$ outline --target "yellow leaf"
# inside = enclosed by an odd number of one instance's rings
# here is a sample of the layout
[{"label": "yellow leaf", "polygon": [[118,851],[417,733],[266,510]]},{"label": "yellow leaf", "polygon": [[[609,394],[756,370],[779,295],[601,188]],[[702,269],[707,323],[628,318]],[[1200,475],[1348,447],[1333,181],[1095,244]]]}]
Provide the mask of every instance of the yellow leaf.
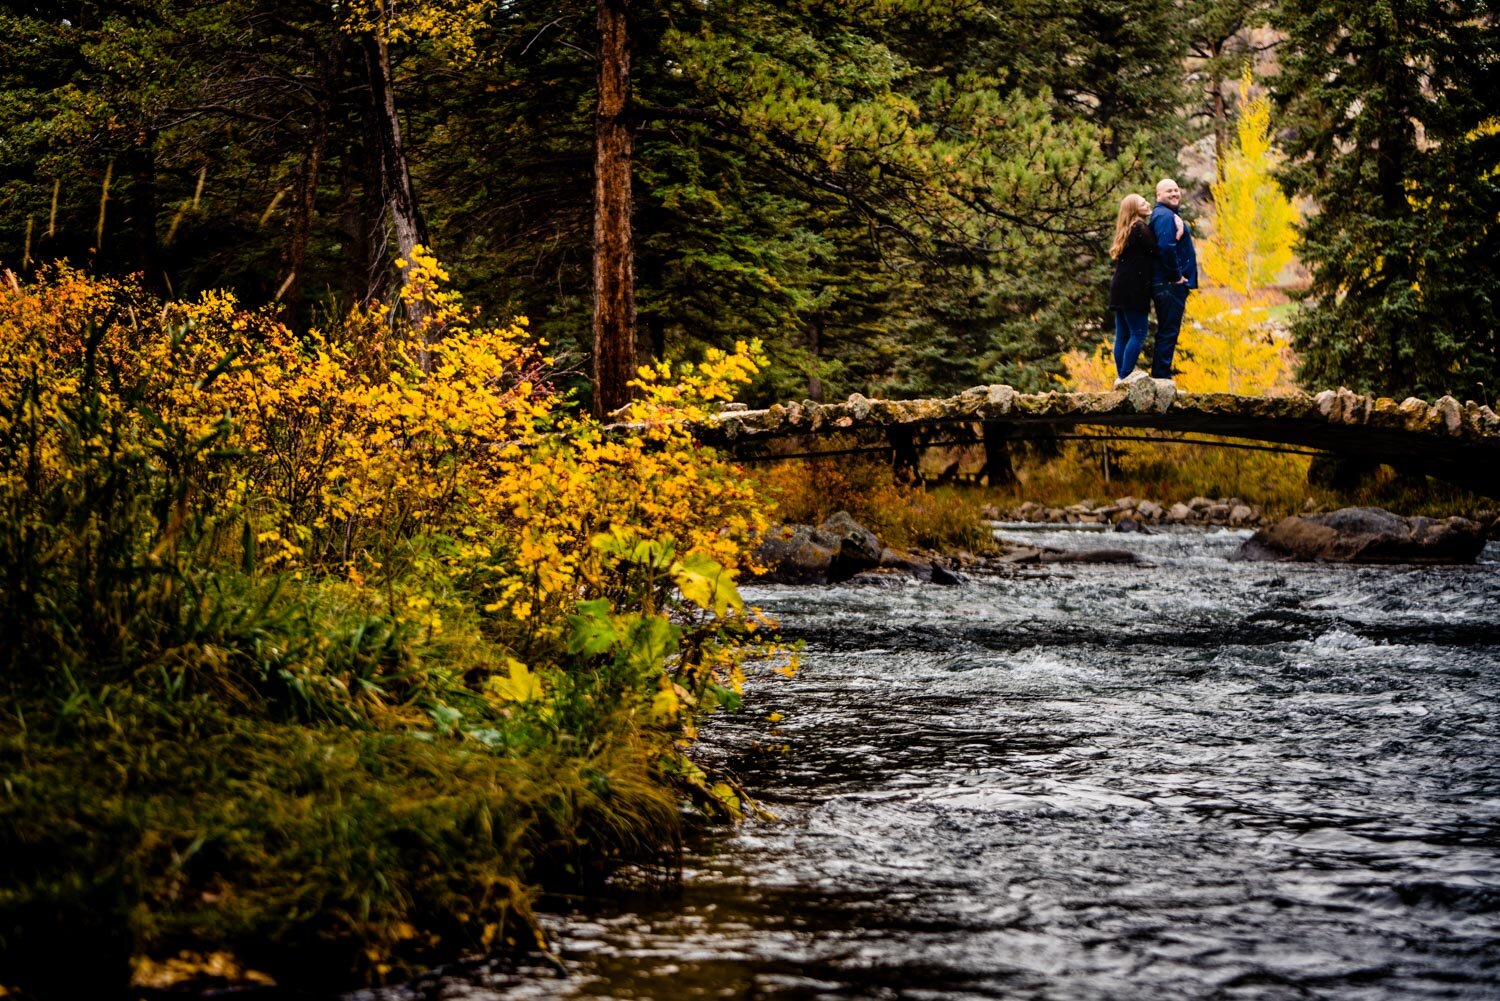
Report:
[{"label": "yellow leaf", "polygon": [[491,692],[503,700],[525,703],[542,698],[544,694],[544,689],[541,679],[524,664],[512,658],[508,660],[508,677],[492,676],[487,683]]}]

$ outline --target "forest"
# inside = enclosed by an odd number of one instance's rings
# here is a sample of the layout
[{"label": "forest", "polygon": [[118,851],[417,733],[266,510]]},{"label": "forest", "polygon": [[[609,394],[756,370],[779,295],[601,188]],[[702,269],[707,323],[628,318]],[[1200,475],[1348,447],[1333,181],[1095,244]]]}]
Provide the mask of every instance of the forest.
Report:
[{"label": "forest", "polygon": [[[556,351],[570,388],[591,400],[594,363],[613,371],[606,411],[620,405],[634,360],[683,359],[759,337],[771,361],[751,391],[759,398],[940,395],[985,382],[1044,389],[1069,350],[1091,346],[1105,312],[1107,229],[1120,195],[1180,170],[1177,151],[1206,137],[1223,148],[1236,116],[1238,78],[1249,67],[1273,98],[1279,184],[1312,206],[1296,250],[1311,279],[1287,283],[1306,296],[1291,325],[1304,385],[1494,401],[1496,154],[1493,11],[1489,3],[1271,4],[1257,0],[984,3],[967,0],[613,5],[517,2],[164,2],[7,4],[0,159],[0,256],[17,275],[60,258],[99,274],[137,275],[149,290],[180,299],[227,288],[249,307],[273,302],[294,329],[349,306],[399,295],[395,260],[420,244],[435,253],[470,300],[495,316],[524,315]],[[1212,164],[1190,187],[1189,204],[1211,211]]]},{"label": "forest", "polygon": [[[749,468],[695,442],[687,429],[728,403],[947,396],[977,385],[1108,391],[1110,240],[1121,197],[1176,177],[1205,262],[1177,359],[1183,389],[1266,395],[1342,387],[1378,395],[1500,402],[1500,41],[1490,0],[1176,0],[740,0],[562,0],[65,0],[0,5],[0,673],[0,997],[99,997],[277,984],[315,991],[391,982],[461,957],[549,949],[535,906],[544,890],[596,891],[623,864],[671,869],[687,829],[765,815],[753,791],[694,752],[704,716],[742,708],[748,670],[795,677],[799,651],[739,592],[772,525],[853,510],[892,543],[924,550],[975,545],[984,496],[893,483],[880,463]],[[1073,497],[1131,471],[1162,494],[1261,484],[1269,507],[1300,507],[1308,465],[1160,454],[1130,443],[1110,452],[1060,445],[1007,499]]]}]

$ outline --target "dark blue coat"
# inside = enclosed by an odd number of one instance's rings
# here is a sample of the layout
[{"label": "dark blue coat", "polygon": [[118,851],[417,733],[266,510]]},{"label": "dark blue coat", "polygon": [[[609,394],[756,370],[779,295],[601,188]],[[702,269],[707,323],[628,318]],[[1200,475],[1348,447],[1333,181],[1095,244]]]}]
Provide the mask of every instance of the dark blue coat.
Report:
[{"label": "dark blue coat", "polygon": [[1184,222],[1183,236],[1179,239],[1176,235],[1176,211],[1158,202],[1153,209],[1149,221],[1156,241],[1157,255],[1153,279],[1156,284],[1170,285],[1176,283],[1181,276],[1187,276],[1189,288],[1198,288],[1198,274],[1197,263],[1190,225]]}]

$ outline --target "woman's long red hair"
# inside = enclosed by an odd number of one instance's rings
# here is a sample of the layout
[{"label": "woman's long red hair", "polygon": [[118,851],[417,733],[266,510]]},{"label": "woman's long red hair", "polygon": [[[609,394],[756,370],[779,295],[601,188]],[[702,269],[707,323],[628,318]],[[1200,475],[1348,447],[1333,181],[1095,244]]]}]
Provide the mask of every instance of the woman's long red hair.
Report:
[{"label": "woman's long red hair", "polygon": [[1137,223],[1142,221],[1150,213],[1150,205],[1142,196],[1133,193],[1125,196],[1121,202],[1114,235],[1110,250],[1111,259],[1118,259],[1123,250],[1131,228]]}]

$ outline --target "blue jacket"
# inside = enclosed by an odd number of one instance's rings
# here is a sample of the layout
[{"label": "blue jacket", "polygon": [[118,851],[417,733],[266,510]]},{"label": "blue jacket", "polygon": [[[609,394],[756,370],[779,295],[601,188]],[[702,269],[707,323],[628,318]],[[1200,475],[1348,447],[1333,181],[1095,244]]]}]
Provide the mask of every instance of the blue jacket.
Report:
[{"label": "blue jacket", "polygon": [[1149,222],[1156,240],[1157,252],[1153,281],[1157,284],[1171,285],[1177,282],[1179,277],[1187,276],[1189,289],[1198,288],[1198,274],[1196,256],[1190,226],[1184,220],[1184,231],[1180,240],[1176,235],[1176,211],[1158,202],[1152,210]]}]

